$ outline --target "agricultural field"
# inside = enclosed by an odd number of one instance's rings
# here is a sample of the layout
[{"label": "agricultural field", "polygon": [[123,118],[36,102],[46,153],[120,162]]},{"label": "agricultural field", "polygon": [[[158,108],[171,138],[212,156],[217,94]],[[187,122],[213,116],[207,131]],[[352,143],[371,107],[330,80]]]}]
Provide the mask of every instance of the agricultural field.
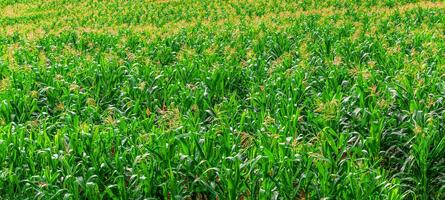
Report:
[{"label": "agricultural field", "polygon": [[219,199],[223,200],[272,199],[445,199],[445,1],[396,0],[180,0],[105,0],[0,0],[0,199]]}]

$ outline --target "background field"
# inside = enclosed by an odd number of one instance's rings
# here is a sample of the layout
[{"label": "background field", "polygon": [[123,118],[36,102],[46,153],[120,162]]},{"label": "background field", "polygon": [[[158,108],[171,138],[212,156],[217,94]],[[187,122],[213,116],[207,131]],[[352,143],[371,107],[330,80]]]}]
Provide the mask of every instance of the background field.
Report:
[{"label": "background field", "polygon": [[362,0],[292,1],[288,0],[222,1],[128,1],[0,0],[0,199],[284,199],[445,199],[445,3],[429,1]]}]

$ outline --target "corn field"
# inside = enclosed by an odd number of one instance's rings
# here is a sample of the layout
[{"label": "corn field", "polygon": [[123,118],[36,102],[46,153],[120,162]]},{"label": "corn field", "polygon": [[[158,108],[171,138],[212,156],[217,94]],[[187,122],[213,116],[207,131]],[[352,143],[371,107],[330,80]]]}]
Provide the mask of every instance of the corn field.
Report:
[{"label": "corn field", "polygon": [[196,199],[200,200],[295,199],[445,199],[445,2],[412,0],[148,0],[0,0],[0,199]]}]

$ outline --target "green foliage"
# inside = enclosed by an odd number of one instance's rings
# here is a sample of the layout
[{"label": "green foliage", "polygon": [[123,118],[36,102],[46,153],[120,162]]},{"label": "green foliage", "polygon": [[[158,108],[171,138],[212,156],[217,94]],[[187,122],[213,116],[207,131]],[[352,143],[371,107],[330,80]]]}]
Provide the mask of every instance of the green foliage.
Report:
[{"label": "green foliage", "polygon": [[8,1],[0,1],[0,105],[0,199],[335,199],[445,199],[445,114],[443,96],[445,92],[445,41],[444,37],[445,11],[443,2],[337,0],[323,1],[94,1]]}]

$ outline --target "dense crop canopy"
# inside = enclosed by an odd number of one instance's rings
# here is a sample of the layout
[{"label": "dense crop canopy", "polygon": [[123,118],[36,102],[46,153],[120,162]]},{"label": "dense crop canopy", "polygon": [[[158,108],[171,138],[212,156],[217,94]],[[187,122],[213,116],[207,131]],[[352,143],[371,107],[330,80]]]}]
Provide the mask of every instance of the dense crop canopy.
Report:
[{"label": "dense crop canopy", "polygon": [[145,198],[170,199],[445,199],[445,3],[440,1],[394,0],[332,0],[322,1],[300,0],[154,1],[142,0],[134,1],[112,0],[103,1],[45,0],[0,0],[0,199],[141,199]]}]

